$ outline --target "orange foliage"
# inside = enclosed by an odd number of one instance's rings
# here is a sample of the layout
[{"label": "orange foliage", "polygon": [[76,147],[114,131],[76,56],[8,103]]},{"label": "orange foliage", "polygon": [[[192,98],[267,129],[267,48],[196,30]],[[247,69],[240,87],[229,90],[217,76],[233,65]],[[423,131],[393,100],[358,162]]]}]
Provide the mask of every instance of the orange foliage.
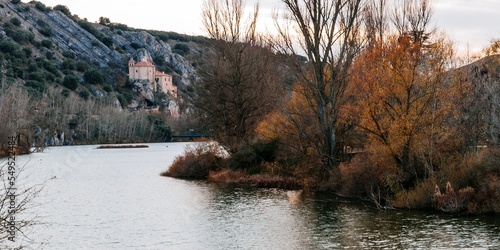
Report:
[{"label": "orange foliage", "polygon": [[453,128],[448,123],[454,112],[453,102],[458,96],[458,87],[445,79],[445,73],[452,54],[451,46],[442,39],[427,47],[419,43],[414,43],[406,37],[390,37],[386,42],[375,45],[363,53],[354,64],[353,82],[349,90],[353,100],[347,110],[352,114],[358,114],[359,126],[369,134],[368,143],[381,154],[385,154],[393,158],[402,174],[401,178],[402,183],[411,187],[416,180],[427,177],[432,171],[439,158],[437,152],[440,146],[454,147],[448,144],[452,141]]}]

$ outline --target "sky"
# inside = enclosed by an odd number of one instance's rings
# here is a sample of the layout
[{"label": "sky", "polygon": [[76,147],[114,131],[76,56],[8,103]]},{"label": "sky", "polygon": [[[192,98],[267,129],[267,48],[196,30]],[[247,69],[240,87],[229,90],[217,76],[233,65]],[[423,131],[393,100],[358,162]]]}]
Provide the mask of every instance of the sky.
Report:
[{"label": "sky", "polygon": [[[190,35],[205,35],[200,16],[203,0],[141,0],[137,1],[123,0],[37,0],[48,6],[54,6],[59,4],[67,6],[73,14],[77,15],[81,18],[86,18],[90,21],[97,21],[100,16],[108,17],[113,22],[122,23],[131,27],[169,31]],[[500,0],[432,0],[434,7],[433,26],[446,33],[450,39],[455,42],[457,50],[461,53],[469,52],[471,53],[478,52],[489,44],[492,39],[500,37]],[[261,18],[270,20],[271,12],[279,4],[279,0],[260,0]],[[246,0],[247,4],[252,5],[259,0]],[[22,1],[29,2],[29,0]]]}]

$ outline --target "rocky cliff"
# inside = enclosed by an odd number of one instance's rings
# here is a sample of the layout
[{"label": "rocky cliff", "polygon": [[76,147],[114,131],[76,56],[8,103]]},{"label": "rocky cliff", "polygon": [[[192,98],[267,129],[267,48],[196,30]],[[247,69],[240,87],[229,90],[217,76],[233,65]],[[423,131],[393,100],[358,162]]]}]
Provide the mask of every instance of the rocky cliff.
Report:
[{"label": "rocky cliff", "polygon": [[[144,30],[136,30],[123,25],[108,23],[104,24],[92,23],[82,20],[75,16],[64,6],[48,7],[39,2],[33,1],[29,3],[16,3],[19,1],[0,0],[0,39],[4,41],[14,41],[21,45],[23,50],[31,50],[31,58],[44,58],[51,62],[59,70],[50,83],[62,84],[65,76],[74,75],[79,78],[79,83],[85,83],[84,73],[94,68],[101,72],[105,80],[101,85],[108,84],[115,90],[123,84],[127,78],[127,63],[129,59],[135,57],[136,51],[142,48],[148,52],[159,69],[174,76],[174,84],[179,85],[181,92],[184,87],[193,83],[197,78],[196,69],[192,66],[194,63],[172,49],[171,44],[175,45],[179,42],[155,36]],[[86,62],[92,67],[79,70],[68,71],[65,64],[68,60],[77,63],[82,60]],[[87,87],[88,91],[92,94],[97,96],[108,93],[97,86],[93,89]],[[1,64],[7,72],[12,60],[4,59]],[[28,41],[17,38],[21,33],[28,37]],[[81,86],[72,90],[80,91]],[[27,70],[20,65],[20,70]],[[17,75],[9,75],[15,78]]]}]

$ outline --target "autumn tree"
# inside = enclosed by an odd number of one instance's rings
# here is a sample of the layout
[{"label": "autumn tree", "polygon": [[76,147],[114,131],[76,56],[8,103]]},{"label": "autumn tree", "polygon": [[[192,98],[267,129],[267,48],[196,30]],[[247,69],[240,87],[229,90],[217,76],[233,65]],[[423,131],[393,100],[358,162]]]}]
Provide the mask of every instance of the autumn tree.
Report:
[{"label": "autumn tree", "polygon": [[286,117],[295,128],[294,131],[308,143],[302,146],[319,159],[319,163],[315,167],[318,178],[327,179],[339,162],[339,147],[338,134],[340,109],[344,103],[345,92],[350,76],[349,71],[353,61],[360,50],[362,41],[360,31],[362,7],[362,0],[300,0],[281,0],[285,7],[284,11],[275,15],[275,20],[278,34],[274,41],[274,48],[282,54],[287,55],[306,55],[307,63],[300,60],[290,60],[290,66],[295,75],[295,80],[302,86],[296,90],[293,95],[302,95],[307,109],[299,110],[283,110]]},{"label": "autumn tree", "polygon": [[437,37],[431,42],[427,26],[430,20],[430,10],[426,0],[405,2],[392,18],[397,31],[396,35],[390,36],[373,46],[368,48],[357,58],[354,72],[353,92],[356,109],[350,113],[360,114],[359,126],[370,135],[367,148],[377,153],[379,158],[386,156],[393,161],[386,163],[396,165],[400,174],[398,182],[407,188],[413,186],[415,182],[431,175],[443,160],[437,152],[453,148],[457,143],[452,136],[454,132],[452,121],[456,109],[453,105],[462,92],[457,84],[446,77],[453,54],[452,46],[445,39]]},{"label": "autumn tree", "polygon": [[191,98],[194,109],[198,114],[201,122],[217,141],[223,145],[231,152],[236,152],[252,141],[257,124],[264,116],[272,110],[280,99],[283,84],[280,78],[280,68],[276,57],[269,48],[265,46],[256,29],[259,7],[255,5],[254,12],[247,16],[244,10],[244,2],[240,0],[206,0],[204,4],[202,15],[205,29],[212,40],[200,73],[201,79],[194,87],[194,94]]}]

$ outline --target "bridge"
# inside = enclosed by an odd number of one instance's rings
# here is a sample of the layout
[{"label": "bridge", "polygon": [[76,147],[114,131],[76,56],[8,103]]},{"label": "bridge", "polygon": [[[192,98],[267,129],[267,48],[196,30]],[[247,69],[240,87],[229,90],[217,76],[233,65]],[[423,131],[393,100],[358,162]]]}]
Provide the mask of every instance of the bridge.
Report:
[{"label": "bridge", "polygon": [[197,138],[212,138],[212,136],[204,134],[180,134],[176,135],[172,135],[171,137],[171,141],[185,141],[185,140],[189,141],[193,140]]}]

